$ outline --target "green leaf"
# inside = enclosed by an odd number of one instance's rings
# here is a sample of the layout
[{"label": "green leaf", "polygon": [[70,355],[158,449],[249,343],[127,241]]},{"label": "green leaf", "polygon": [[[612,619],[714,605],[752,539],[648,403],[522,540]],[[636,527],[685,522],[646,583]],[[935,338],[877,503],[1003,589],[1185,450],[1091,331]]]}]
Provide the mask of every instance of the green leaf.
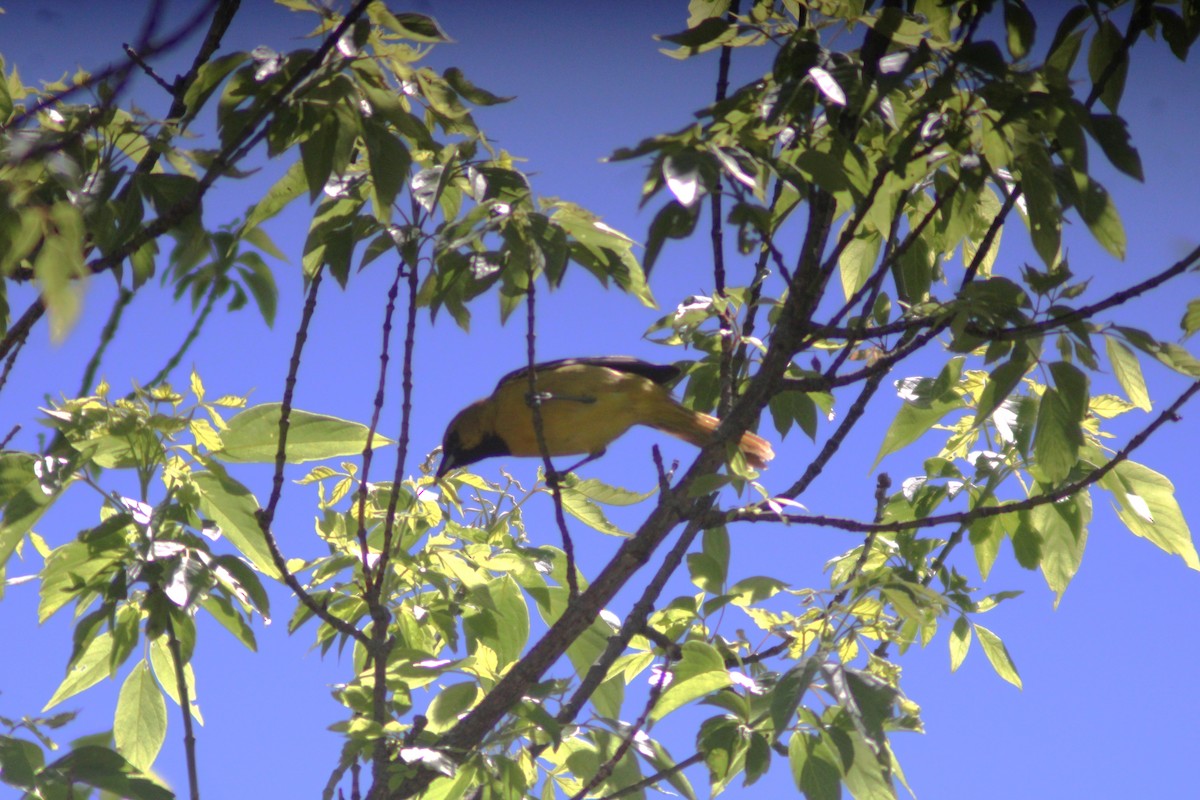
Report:
[{"label": "green leaf", "polygon": [[[1194,24],[1190,27],[1183,17],[1170,9],[1159,6],[1155,6],[1153,11],[1155,18],[1159,25],[1163,38],[1168,44],[1173,54],[1181,61],[1186,61],[1191,45],[1195,40],[1200,28]],[[1194,21],[1197,15],[1195,3],[1191,3],[1191,15]]]},{"label": "green leaf", "polygon": [[1086,375],[1067,362],[1056,362],[1049,366],[1057,386],[1045,389],[1039,405],[1034,442],[1035,459],[1044,481],[1049,484],[1055,484],[1065,479],[1078,460],[1079,449],[1084,441],[1081,424],[1087,413],[1088,392]]},{"label": "green leaf", "polygon": [[1097,241],[1111,254],[1120,259],[1124,259],[1126,251],[1126,235],[1118,213],[1107,190],[1085,173],[1073,171],[1076,195],[1075,199],[1080,215]]},{"label": "green leaf", "polygon": [[854,236],[839,257],[839,268],[844,296],[848,300],[864,285],[874,268],[882,242],[882,237],[873,232]]},{"label": "green leaf", "polygon": [[[361,454],[367,443],[368,427],[359,423],[292,408],[289,419],[286,463],[298,463]],[[212,454],[215,458],[234,463],[274,463],[279,445],[279,426],[282,406],[278,403],[267,403],[246,409],[229,420],[227,429],[221,432],[222,449]],[[371,445],[376,449],[396,442],[376,433]]]},{"label": "green leaf", "polygon": [[123,757],[107,747],[95,745],[83,745],[76,747],[62,757],[46,766],[42,774],[56,776],[65,783],[82,784],[100,789],[108,794],[128,800],[173,800],[174,794],[167,789],[148,779],[138,776],[134,767]]},{"label": "green leaf", "polygon": [[725,576],[721,564],[711,557],[703,553],[689,553],[686,558],[690,578],[693,584],[709,594],[719,595],[722,591]]},{"label": "green leaf", "polygon": [[250,292],[262,316],[268,327],[272,327],[277,309],[278,293],[273,272],[259,255],[251,251],[241,253],[237,258],[238,271],[243,283]]},{"label": "green leaf", "polygon": [[1031,366],[1026,353],[1024,357],[1012,359],[995,368],[989,376],[988,381],[980,397],[976,411],[976,425],[980,425],[995,412],[1019,384]]},{"label": "green leaf", "polygon": [[907,402],[903,404],[889,428],[872,467],[877,466],[884,457],[913,443],[950,413],[966,407],[962,398],[954,392],[947,392],[923,405]]},{"label": "green leaf", "polygon": [[1047,52],[1046,66],[1057,70],[1064,75],[1069,74],[1075,61],[1082,38],[1082,31],[1076,30],[1081,23],[1089,18],[1088,8],[1081,3],[1071,8],[1062,18]]},{"label": "green leaf", "polygon": [[853,748],[853,756],[844,776],[845,785],[855,800],[895,800],[897,795],[888,777],[888,771],[875,754],[877,745],[887,742],[871,742],[856,730],[849,733],[850,740]]},{"label": "green leaf", "polygon": [[975,624],[974,628],[985,654],[993,668],[1000,677],[1018,688],[1022,688],[1021,680],[1010,655],[1000,637],[985,627]]},{"label": "green leaf", "polygon": [[752,606],[772,597],[789,587],[782,581],[766,576],[755,576],[740,580],[727,589],[727,594],[734,605],[743,606]]},{"label": "green leaf", "polygon": [[[15,452],[0,453],[0,504],[3,508],[3,515],[0,519],[0,571],[4,567],[12,553],[62,490],[46,485],[50,492],[43,491],[42,483],[34,472],[34,464],[39,460],[31,454]],[[64,476],[64,483],[71,480],[70,476]]]},{"label": "green leaf", "polygon": [[46,711],[65,700],[95,685],[111,675],[110,655],[113,651],[113,637],[111,632],[106,631],[93,638],[41,711]]},{"label": "green leaf", "polygon": [[1028,54],[1033,45],[1035,35],[1036,25],[1033,15],[1022,0],[1004,0],[1004,20],[1007,37],[1007,47],[1014,60],[1020,60]]},{"label": "green leaf", "polygon": [[[333,171],[336,147],[339,136],[340,117],[334,113],[325,113],[308,120],[306,136],[299,144],[300,158],[307,186],[310,202],[315,201],[322,193]],[[284,180],[288,177],[285,173]]]},{"label": "green leaf", "polygon": [[478,685],[472,681],[449,685],[441,690],[431,703],[427,712],[430,731],[435,733],[447,730],[458,722],[458,717],[472,707],[481,693]]},{"label": "green leaf", "polygon": [[965,659],[969,651],[972,640],[972,629],[967,617],[959,617],[954,623],[948,640],[950,652],[950,666],[951,672],[956,672]]},{"label": "green leaf", "polygon": [[142,772],[150,770],[165,739],[167,727],[167,712],[164,700],[147,663],[144,659],[136,665],[126,678],[119,694],[115,715],[113,733],[117,750]]},{"label": "green leaf", "polygon": [[978,518],[970,523],[970,539],[981,576],[986,580],[997,557],[1005,535],[1001,517],[993,516]]},{"label": "green leaf", "polygon": [[1200,377],[1200,362],[1182,347],[1168,342],[1159,342],[1142,330],[1115,325],[1111,328],[1122,335],[1131,345],[1153,356],[1163,364],[1180,373],[1195,378]]},{"label": "green leaf", "polygon": [[732,684],[723,659],[713,646],[699,641],[689,641],[682,645],[682,658],[671,666],[673,679],[651,712],[651,719],[656,721],[661,719],[671,712],[693,701]]},{"label": "green leaf", "polygon": [[1088,536],[1087,525],[1091,517],[1091,502],[1088,494],[1084,492],[1058,502],[1039,505],[1029,511],[1030,523],[1039,532],[1041,540],[1040,566],[1049,588],[1056,593],[1055,605],[1059,604],[1067,586],[1077,572],[1082,559]]},{"label": "green leaf", "polygon": [[[171,700],[178,706],[181,702],[173,659],[171,655],[166,634],[155,639],[150,643],[149,654],[150,665],[157,679],[157,683]],[[185,685],[191,702],[190,714],[202,725],[203,718],[195,701],[196,696],[194,671],[191,663],[185,663],[184,668]]]},{"label": "green leaf", "polygon": [[745,756],[745,786],[750,786],[769,771],[772,751],[766,737],[756,731],[751,734]]},{"label": "green leaf", "polygon": [[777,738],[792,726],[796,712],[804,695],[813,681],[819,667],[819,660],[809,657],[802,665],[791,668],[780,677],[771,694],[770,713],[773,728]]},{"label": "green leaf", "polygon": [[841,800],[841,773],[836,762],[817,736],[795,733],[789,742],[788,749],[789,763],[795,784],[808,800]]},{"label": "green leaf", "polygon": [[23,739],[7,736],[0,736],[0,771],[6,784],[22,789],[33,790],[38,783],[37,773],[45,762],[42,750],[34,743]]},{"label": "green leaf", "polygon": [[678,33],[658,35],[654,38],[676,44],[691,54],[699,53],[717,46],[733,38],[736,34],[736,28],[728,21],[722,17],[707,17],[689,29]]},{"label": "green leaf", "polygon": [[253,630],[247,622],[244,616],[235,609],[231,601],[225,597],[214,594],[210,594],[200,602],[200,606],[207,612],[220,624],[231,633],[249,650],[253,652],[257,652],[257,641]]},{"label": "green leaf", "polygon": [[656,214],[649,227],[643,260],[643,266],[647,276],[656,262],[667,239],[685,239],[694,231],[698,215],[698,210],[689,209],[673,198]]},{"label": "green leaf", "polygon": [[259,570],[270,577],[278,579],[280,575],[275,565],[258,519],[259,503],[247,488],[227,474],[218,464],[210,463],[207,471],[193,472],[191,479],[199,494],[201,512],[207,517],[217,523],[222,535]]},{"label": "green leaf", "polygon": [[769,409],[776,429],[783,438],[795,423],[811,439],[815,439],[817,428],[817,406],[811,394],[801,392],[789,391],[773,395],[769,402]]},{"label": "green leaf", "polygon": [[1016,522],[1015,527],[1009,531],[1016,559],[1021,566],[1027,569],[1034,569],[1040,566],[1042,555],[1042,536],[1038,528],[1034,525],[1030,512],[1026,510],[1018,512],[1014,515]]},{"label": "green leaf", "polygon": [[242,227],[243,231],[255,228],[263,222],[274,217],[295,199],[303,194],[307,184],[305,163],[301,160],[292,164],[285,173],[271,187],[256,204],[248,209]]},{"label": "green leaf", "polygon": [[724,526],[716,526],[705,529],[702,539],[702,553],[713,560],[720,570],[720,583],[724,584],[727,580],[731,553],[731,546],[728,531]]},{"label": "green leaf", "polygon": [[1131,403],[1144,411],[1150,411],[1152,405],[1138,360],[1135,354],[1115,337],[1105,336],[1107,354],[1111,362],[1114,374]]},{"label": "green leaf", "polygon": [[[1088,64],[1089,76],[1095,85],[1108,73],[1108,77],[1104,84],[1099,98],[1110,111],[1117,113],[1120,100],[1123,93],[1129,62],[1127,53],[1122,54],[1123,36],[1111,19],[1106,19],[1093,38],[1089,51]],[[1116,65],[1110,72],[1110,66]]]},{"label": "green leaf", "polygon": [[34,262],[33,272],[38,283],[50,322],[51,339],[60,343],[76,321],[82,308],[82,287],[79,281],[85,273],[83,250],[84,225],[79,210],[65,200],[51,207],[46,224],[48,228]]},{"label": "green leaf", "polygon": [[697,737],[697,749],[704,757],[705,764],[708,768],[712,795],[719,793],[736,774],[746,746],[745,740],[741,734],[738,723],[728,717],[719,717],[706,720],[701,724]]},{"label": "green leaf", "polygon": [[1185,338],[1189,338],[1198,330],[1200,330],[1200,299],[1189,300],[1186,312],[1180,323]]},{"label": "green leaf", "polygon": [[1126,122],[1121,117],[1114,115],[1092,114],[1090,118],[1090,131],[1111,164],[1122,172],[1139,181],[1144,181],[1143,169],[1139,153],[1132,145]]},{"label": "green leaf", "polygon": [[836,194],[850,190],[851,186],[846,172],[845,165],[829,153],[817,150],[805,150],[796,157],[795,166],[803,175],[805,179],[832,194]]},{"label": "green leaf", "polygon": [[560,488],[563,509],[568,513],[592,529],[608,535],[623,537],[630,537],[630,533],[618,527],[609,520],[601,508],[584,495],[565,485]]},{"label": "green leaf", "polygon": [[519,585],[508,574],[488,582],[472,591],[471,598],[477,606],[463,615],[463,625],[469,639],[480,641],[495,652],[502,670],[519,659],[529,635],[529,611]]},{"label": "green leaf", "polygon": [[367,150],[377,218],[385,222],[390,218],[391,206],[401,188],[407,183],[412,160],[408,149],[400,139],[381,124],[371,119],[364,119],[363,124],[363,136]]},{"label": "green leaf", "polygon": [[443,73],[443,77],[452,88],[462,97],[473,104],[481,106],[489,106],[509,102],[515,98],[498,96],[477,86],[466,78],[460,68],[454,67],[448,69]]},{"label": "green leaf", "polygon": [[1124,460],[1099,482],[1102,487],[1112,492],[1117,503],[1118,516],[1131,532],[1152,542],[1166,552],[1179,555],[1190,568],[1200,570],[1200,562],[1185,518],[1176,499],[1174,486],[1166,477],[1141,464]]},{"label": "green leaf", "polygon": [[1019,155],[1022,162],[1020,187],[1026,196],[1027,219],[1030,229],[1031,239],[1039,256],[1047,266],[1052,268],[1058,263],[1061,238],[1062,212],[1053,178],[1054,171],[1050,157],[1041,142],[1028,142]]},{"label": "green leaf", "polygon": [[621,289],[635,296],[647,307],[656,306],[641,266],[632,252],[633,240],[605,224],[593,215],[570,203],[559,202],[552,205],[551,222],[562,228],[568,236],[570,257],[607,285],[609,279],[614,280]]},{"label": "green leaf", "polygon": [[227,575],[218,575],[218,580],[223,584],[235,584],[237,589],[245,593],[249,603],[268,623],[270,619],[269,599],[257,574],[240,559],[231,555],[220,555],[212,558],[210,565],[214,572],[223,571]]},{"label": "green leaf", "polygon": [[435,19],[426,15],[410,12],[392,14],[381,4],[372,4],[369,8],[369,14],[372,20],[398,33],[412,41],[434,44],[451,41]]}]

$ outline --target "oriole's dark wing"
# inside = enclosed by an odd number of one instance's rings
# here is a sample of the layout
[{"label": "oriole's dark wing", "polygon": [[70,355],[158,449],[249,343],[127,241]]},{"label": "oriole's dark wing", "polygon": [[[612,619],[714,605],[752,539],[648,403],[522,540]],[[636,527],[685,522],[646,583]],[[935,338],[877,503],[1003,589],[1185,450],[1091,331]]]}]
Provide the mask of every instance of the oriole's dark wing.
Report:
[{"label": "oriole's dark wing", "polygon": [[[619,372],[623,372],[642,376],[657,384],[665,385],[676,379],[682,370],[674,365],[662,365],[650,363],[630,356],[606,356],[563,359],[535,364],[534,368],[539,372],[572,365],[585,365],[603,367]],[[511,381],[525,378],[528,372],[528,367],[523,367],[507,374],[498,381],[497,388]]]}]

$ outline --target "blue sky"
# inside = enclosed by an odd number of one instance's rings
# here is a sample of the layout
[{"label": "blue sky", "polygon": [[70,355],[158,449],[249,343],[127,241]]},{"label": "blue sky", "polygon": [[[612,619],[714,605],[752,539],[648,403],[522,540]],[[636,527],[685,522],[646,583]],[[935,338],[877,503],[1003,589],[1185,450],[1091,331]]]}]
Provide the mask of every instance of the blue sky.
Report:
[{"label": "blue sky", "polygon": [[[1194,786],[1194,720],[1200,717],[1200,694],[1193,677],[1199,652],[1192,619],[1200,605],[1200,575],[1124,530],[1099,493],[1084,566],[1057,610],[1040,576],[1002,560],[986,584],[990,591],[1027,590],[980,620],[1004,638],[1025,682],[1021,692],[995,677],[977,646],[957,673],[950,675],[944,631],[925,649],[902,657],[906,694],[922,706],[927,733],[892,739],[909,781],[923,800],[954,798],[1179,796]],[[517,101],[477,113],[476,120],[497,144],[526,159],[537,193],[576,201],[641,240],[654,210],[637,211],[644,164],[602,164],[600,158],[649,134],[681,127],[711,98],[715,59],[678,62],[660,55],[650,35],[684,28],[685,3],[418,2],[411,8],[436,16],[457,43],[439,48],[429,60],[438,69],[457,64],[479,85]],[[348,665],[309,651],[310,632],[286,636],[287,594],[274,592],[276,624],[259,631],[260,653],[250,655],[216,626],[202,627],[196,664],[205,726],[198,731],[203,791],[207,797],[317,796],[336,759],[339,739],[323,729],[342,717],[328,686],[347,677]],[[1142,42],[1122,107],[1143,159],[1147,181],[1143,186],[1101,167],[1095,171],[1116,199],[1129,239],[1127,262],[1114,262],[1094,246],[1083,224],[1069,226],[1066,242],[1075,273],[1092,276],[1092,298],[1160,270],[1200,242],[1200,163],[1195,134],[1200,117],[1200,69],[1174,61],[1162,43]],[[299,407],[366,421],[371,411],[384,292],[390,277],[383,269],[357,276],[346,293],[326,286],[301,372]],[[526,357],[521,320],[499,328],[493,303],[483,301],[467,334],[445,317],[423,327],[418,352],[413,466],[436,445],[453,410],[482,395]],[[270,229],[293,263],[280,266],[281,311],[273,331],[249,312],[219,316],[174,379],[182,385],[193,364],[213,394],[253,392],[253,401],[278,400],[300,302],[299,257],[307,209],[296,207]],[[10,1],[0,19],[0,52],[27,82],[118,59],[120,42],[133,38],[143,5]],[[640,338],[661,313],[616,292],[602,293],[580,269],[559,292],[540,295],[538,358],[624,353],[664,362],[685,357]],[[0,660],[0,716],[36,713],[61,679],[70,643],[65,618],[38,629],[32,588],[13,586],[0,605],[7,656]],[[0,399],[0,423],[25,422],[19,445],[36,446],[32,409],[47,395],[73,394],[114,292],[100,279],[89,288],[85,317],[63,345],[51,345],[44,328],[35,334]],[[825,586],[824,562],[857,543],[842,533],[746,526],[735,530],[734,577],[769,574],[802,586]],[[150,286],[137,299],[100,372],[120,390],[153,374],[186,332],[191,315]],[[843,459],[804,498],[813,513],[868,517],[874,482],[870,463],[899,401],[885,397],[847,444]],[[1175,479],[1184,513],[1196,520],[1200,502],[1189,483],[1200,430],[1200,411],[1190,410],[1134,458]],[[705,235],[693,242],[668,245],[650,281],[663,310],[712,284]],[[586,474],[643,491],[654,482],[649,443],[687,464],[688,446],[640,433],[623,439]],[[227,40],[227,48],[294,47],[310,23],[260,0],[250,0]],[[1134,324],[1173,339],[1187,298],[1198,294],[1195,276],[1186,276],[1169,290],[1131,306]],[[312,489],[290,486],[276,532],[288,554],[314,554]],[[770,488],[787,486],[816,448],[795,431],[783,443],[765,422],[779,456],[763,480]],[[246,207],[277,165],[209,200],[206,213],[214,224]],[[105,684],[65,704],[87,709],[75,734],[107,727],[118,684]],[[175,708],[159,770],[179,791],[186,787]],[[1021,225],[1009,225],[998,270],[1034,260]],[[59,512],[38,527],[49,540],[59,543],[94,521]],[[750,791],[735,785],[726,796],[783,795],[792,784],[784,763]],[[598,564],[619,542],[584,529],[575,531],[585,564]],[[1156,406],[1171,401],[1183,382],[1146,364]],[[534,462],[483,462],[480,473],[495,477],[502,466],[532,484]],[[896,483],[917,470],[917,455],[899,454],[882,462]],[[165,109],[168,101],[143,81],[134,97],[153,114]],[[690,754],[690,730],[664,739],[678,758]],[[398,419],[397,381],[384,420]],[[963,550],[957,566],[973,576],[973,558]],[[735,57],[735,80],[756,74]],[[1094,391],[1114,390],[1111,380],[1093,378]],[[9,578],[28,571],[14,561]]]}]

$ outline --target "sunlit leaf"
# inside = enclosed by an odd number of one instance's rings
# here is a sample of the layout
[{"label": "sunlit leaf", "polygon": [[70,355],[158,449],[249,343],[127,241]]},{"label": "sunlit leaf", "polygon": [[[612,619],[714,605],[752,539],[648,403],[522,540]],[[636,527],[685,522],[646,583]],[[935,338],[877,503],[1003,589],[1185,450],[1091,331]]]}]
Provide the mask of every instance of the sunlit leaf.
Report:
[{"label": "sunlit leaf", "polygon": [[951,672],[955,672],[960,667],[969,651],[972,639],[972,626],[966,617],[960,617],[955,620],[948,640],[950,652],[950,666]]},{"label": "sunlit leaf", "polygon": [[113,733],[117,748],[138,770],[149,771],[165,739],[167,728],[167,709],[161,693],[146,661],[140,661],[126,677],[119,694],[114,720]]},{"label": "sunlit leaf", "polygon": [[847,101],[846,96],[841,87],[830,73],[821,67],[815,66],[808,69],[808,75],[828,101],[839,106],[845,106]]},{"label": "sunlit leaf", "polygon": [[[364,424],[296,409],[289,413],[286,463],[295,463],[360,454],[366,446],[369,429]],[[213,454],[215,458],[234,463],[274,463],[278,452],[282,405],[278,403],[266,403],[242,411],[229,420],[227,429],[221,432],[222,449]],[[371,445],[376,449],[396,443],[376,433]]]},{"label": "sunlit leaf", "polygon": [[994,633],[981,625],[975,624],[974,628],[982,648],[993,668],[1000,677],[1018,688],[1022,688],[1021,680],[1014,663],[1003,641]]},{"label": "sunlit leaf", "polygon": [[228,475],[215,463],[206,471],[198,471],[192,474],[191,479],[199,492],[200,507],[203,513],[217,524],[223,537],[227,539],[261,571],[272,577],[280,577],[258,520],[259,504],[248,489]]},{"label": "sunlit leaf", "polygon": [[808,800],[839,800],[841,796],[841,773],[834,759],[816,736],[797,732],[792,735],[788,745],[789,761],[794,782],[796,786]]},{"label": "sunlit leaf", "polygon": [[1190,568],[1200,570],[1200,562],[1186,521],[1175,495],[1175,487],[1166,477],[1137,462],[1123,461],[1101,480],[1100,485],[1112,492],[1117,502],[1117,513],[1124,524],[1135,534],[1149,540],[1166,552],[1179,555]]},{"label": "sunlit leaf", "polygon": [[723,659],[713,646],[699,641],[688,641],[682,647],[682,658],[671,666],[672,680],[651,712],[651,719],[660,720],[673,711],[699,698],[733,684]]},{"label": "sunlit leaf", "polygon": [[1150,411],[1152,405],[1137,357],[1130,349],[1113,336],[1105,336],[1106,348],[1114,374],[1131,403],[1144,411]]},{"label": "sunlit leaf", "polygon": [[104,680],[111,675],[110,659],[113,649],[113,637],[111,632],[105,631],[93,639],[71,668],[66,676],[42,709],[43,712]]},{"label": "sunlit leaf", "polygon": [[1079,569],[1087,542],[1088,534],[1087,526],[1091,518],[1091,502],[1088,493],[1081,493],[1062,501],[1040,505],[1030,510],[1030,520],[1041,536],[1041,552],[1040,567],[1049,587],[1056,595],[1055,604],[1060,601],[1069,583]]}]

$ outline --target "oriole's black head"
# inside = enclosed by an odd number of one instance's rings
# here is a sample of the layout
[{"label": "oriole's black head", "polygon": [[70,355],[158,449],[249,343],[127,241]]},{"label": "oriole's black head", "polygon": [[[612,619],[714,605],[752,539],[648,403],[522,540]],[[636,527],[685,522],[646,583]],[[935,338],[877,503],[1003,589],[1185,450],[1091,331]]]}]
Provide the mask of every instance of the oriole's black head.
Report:
[{"label": "oriole's black head", "polygon": [[443,439],[442,459],[435,476],[441,478],[451,470],[491,457],[510,454],[510,447],[494,430],[487,414],[486,401],[478,401],[462,411],[450,422]]}]

